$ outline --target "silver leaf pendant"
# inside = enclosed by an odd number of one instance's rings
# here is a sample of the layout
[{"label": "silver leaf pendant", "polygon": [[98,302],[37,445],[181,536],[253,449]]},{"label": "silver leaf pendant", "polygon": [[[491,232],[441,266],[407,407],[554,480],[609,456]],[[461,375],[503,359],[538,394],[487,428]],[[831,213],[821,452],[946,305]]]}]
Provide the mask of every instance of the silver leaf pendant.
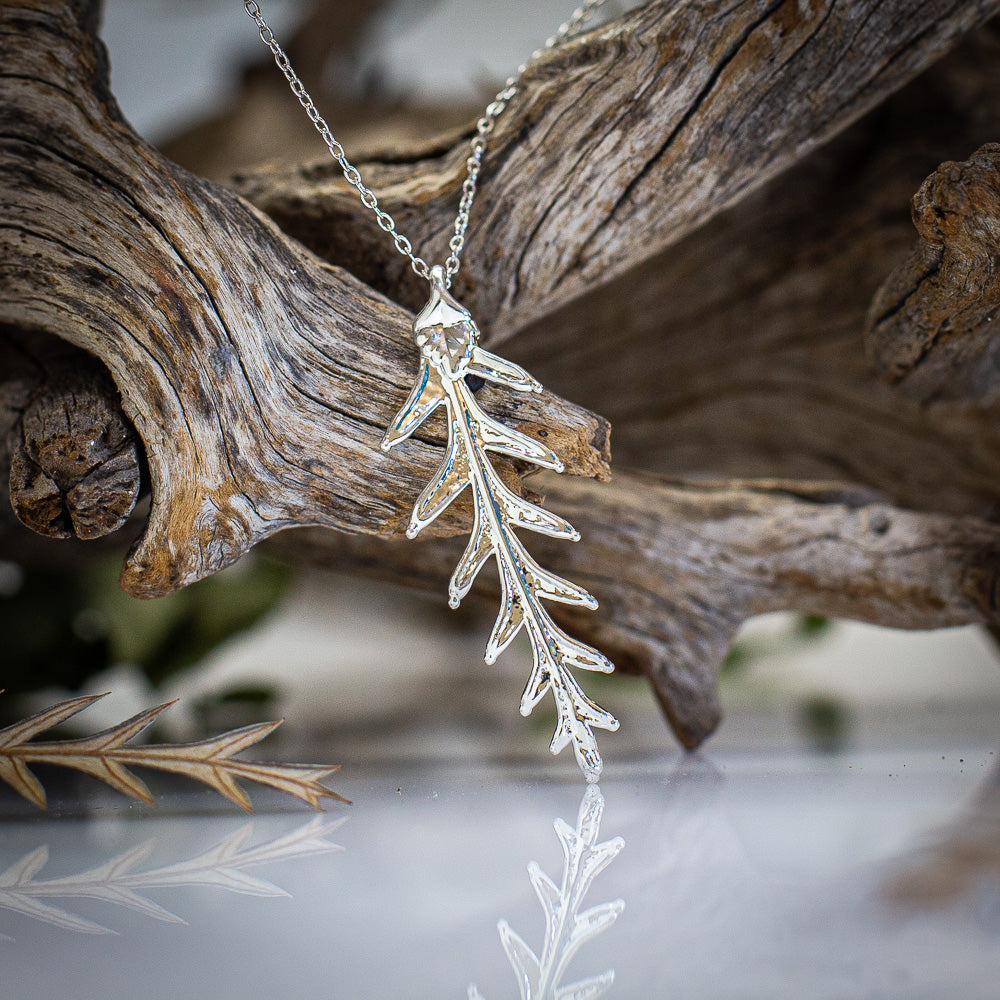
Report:
[{"label": "silver leaf pendant", "polygon": [[450,295],[443,267],[431,268],[431,297],[414,321],[414,334],[420,350],[420,371],[412,392],[387,429],[380,447],[386,451],[406,440],[442,403],[447,409],[448,439],[444,463],[416,501],[406,533],[412,539],[469,487],[473,494],[474,521],[470,540],[449,582],[449,604],[456,608],[491,555],[496,560],[501,586],[501,607],[484,655],[491,665],[522,629],[527,631],[533,653],[533,669],[521,699],[520,712],[526,717],[550,689],[559,715],[549,750],[555,754],[572,742],[576,758],[588,781],[597,781],[603,767],[593,728],[616,731],[620,723],[586,696],[572,672],[573,667],[609,673],[614,665],[599,651],[576,640],[559,628],[540,602],[545,599],[596,610],[597,602],[586,590],[547,571],[533,559],[512,529],[518,527],[555,537],[577,541],[580,535],[567,521],[520,497],[503,484],[486,453],[498,452],[560,472],[565,468],[555,453],[527,435],[505,426],[482,411],[465,379],[469,374],[515,391],[540,393],[542,386],[524,370],[478,346],[479,331],[469,312]]}]

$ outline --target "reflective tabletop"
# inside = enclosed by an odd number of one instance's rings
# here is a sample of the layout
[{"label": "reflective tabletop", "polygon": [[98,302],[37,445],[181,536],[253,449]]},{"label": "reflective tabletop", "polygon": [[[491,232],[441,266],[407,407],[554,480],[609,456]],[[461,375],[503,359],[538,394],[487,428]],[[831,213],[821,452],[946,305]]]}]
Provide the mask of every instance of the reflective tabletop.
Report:
[{"label": "reflective tabletop", "polygon": [[353,802],[316,814],[274,796],[255,794],[256,814],[248,819],[204,792],[179,784],[158,785],[159,807],[131,806],[82,782],[53,790],[50,814],[29,812],[11,796],[0,799],[0,923],[4,1000],[212,997],[393,998],[711,998],[996,998],[1000,976],[1000,759],[990,747],[824,754],[726,751],[694,756],[671,752],[615,763],[599,786],[587,786],[567,769],[511,764],[394,763],[342,772],[328,782]]}]

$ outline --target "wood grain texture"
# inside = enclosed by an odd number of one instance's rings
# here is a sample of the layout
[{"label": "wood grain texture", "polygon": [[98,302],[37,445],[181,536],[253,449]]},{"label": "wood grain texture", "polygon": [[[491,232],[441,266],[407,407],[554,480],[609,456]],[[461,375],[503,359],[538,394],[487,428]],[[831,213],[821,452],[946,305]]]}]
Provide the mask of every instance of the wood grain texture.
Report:
[{"label": "wood grain texture", "polygon": [[919,241],[911,254],[881,286],[871,308],[867,339],[870,355],[882,376],[908,397],[923,403],[966,404],[994,412],[1000,402],[1000,338],[997,331],[997,311],[1000,306],[1000,277],[996,274],[1000,241],[1000,142],[982,145],[966,162],[947,162],[938,167],[914,195],[911,206]]},{"label": "wood grain texture", "polygon": [[[999,441],[985,416],[993,383],[972,405],[941,406],[941,393],[879,381],[864,354],[863,321],[876,287],[913,244],[904,204],[930,170],[1000,135],[995,32],[981,30],[950,59],[891,96],[996,10],[1000,1],[690,2],[649,4],[552,52],[531,67],[491,146],[456,291],[494,341],[554,390],[537,398],[481,390],[486,409],[551,446],[582,480],[530,478],[510,463],[502,474],[578,524],[584,543],[532,546],[556,571],[579,580],[601,599],[602,613],[565,618],[576,634],[606,649],[623,668],[648,675],[681,742],[696,746],[719,722],[716,674],[737,626],[755,613],[788,608],[913,628],[996,621]],[[328,160],[243,171],[230,191],[177,167],[130,131],[108,90],[106,55],[95,38],[98,4],[81,0],[0,2],[0,34],[15,41],[0,68],[0,361],[53,335],[101,361],[115,385],[83,377],[94,417],[66,413],[66,382],[21,360],[0,371],[0,414],[14,506],[39,530],[106,531],[122,519],[148,468],[150,519],[121,576],[131,593],[153,597],[215,571],[286,526],[322,525],[342,532],[291,533],[274,543],[306,557],[423,587],[440,587],[458,555],[452,540],[392,541],[442,454],[437,428],[392,456],[377,447],[386,423],[409,391],[415,363],[408,312],[427,296]],[[419,249],[445,247],[463,171],[467,135],[448,131],[369,162],[364,175]],[[969,201],[950,253],[978,264],[962,314],[985,321],[991,310],[987,241],[966,238],[992,210],[987,149],[970,168],[942,174],[926,205]],[[132,427],[142,447],[119,469],[112,446],[97,461],[105,478],[71,511],[67,498],[87,461],[59,448],[76,427],[114,443]],[[581,400],[614,418],[620,469],[608,487],[609,421],[554,394]],[[441,531],[464,534],[467,517],[458,509]],[[689,476],[730,478],[697,486]],[[236,136],[248,111],[229,122]]]},{"label": "wood grain texture", "polygon": [[[826,141],[942,55],[962,35],[1000,10],[997,0],[914,3],[909,0],[855,0],[849,3],[790,0],[691,0],[648,4],[543,56],[524,74],[523,88],[498,123],[467,241],[473,249],[456,281],[459,299],[487,320],[496,340],[649,259]],[[309,247],[411,307],[419,305],[424,291],[405,261],[386,248],[386,238],[328,156],[314,163],[244,173],[236,178],[236,188]],[[452,225],[467,152],[466,136],[444,144],[441,138],[422,147],[397,152],[390,161],[365,163],[363,173],[414,245],[443,256]]]},{"label": "wood grain texture", "polygon": [[22,524],[39,534],[55,538],[90,540],[121,529],[135,506],[142,485],[142,448],[131,424],[122,412],[120,398],[105,368],[93,357],[60,340],[26,337],[9,328],[0,335],[0,364],[9,377],[0,384],[0,409],[5,416],[0,425],[4,433],[9,475],[10,506]]},{"label": "wood grain texture", "polygon": [[[56,334],[102,359],[121,391],[124,410],[145,444],[152,490],[149,524],[123,569],[122,585],[135,595],[156,596],[221,569],[275,530],[302,522],[387,534],[402,529],[421,482],[429,478],[441,458],[442,438],[424,437],[399,457],[385,455],[378,447],[383,428],[409,392],[416,361],[406,311],[305,251],[241,199],[170,164],[126,127],[107,92],[103,50],[87,31],[89,7],[53,3],[0,8],[0,31],[22,40],[0,79],[0,103],[16,110],[1,141],[4,272],[0,322]],[[599,417],[547,394],[519,398],[483,390],[493,412],[530,434],[549,426],[548,441],[572,473],[606,475],[608,427]],[[439,530],[461,530],[454,517]]]},{"label": "wood grain texture", "polygon": [[938,163],[967,153],[1000,133],[1000,25],[996,21],[967,37],[952,53],[843,134],[655,258],[540,322],[514,334],[506,346],[553,389],[585,400],[612,420],[616,462],[673,476],[827,478],[866,484],[901,506],[993,517],[1000,501],[1000,427],[970,399],[930,407],[881,380],[865,352],[865,321],[874,295],[891,270],[910,257],[915,237],[906,203]]},{"label": "wood grain texture", "polygon": [[[619,472],[612,483],[600,485],[546,474],[538,477],[548,506],[571,519],[585,540],[573,547],[539,538],[530,545],[547,567],[584,585],[601,603],[596,615],[553,605],[552,614],[576,635],[606,651],[619,669],[648,676],[676,735],[686,747],[696,746],[711,734],[721,718],[716,683],[719,668],[738,627],[752,615],[783,609],[842,617],[910,629],[980,622],[1000,623],[997,597],[1000,584],[1000,527],[979,519],[901,510],[854,486],[809,482],[681,483],[641,473]],[[296,558],[442,593],[462,548],[454,539],[410,542],[308,531],[289,533],[273,543]],[[472,593],[495,603],[498,586],[494,573],[484,573]]]}]

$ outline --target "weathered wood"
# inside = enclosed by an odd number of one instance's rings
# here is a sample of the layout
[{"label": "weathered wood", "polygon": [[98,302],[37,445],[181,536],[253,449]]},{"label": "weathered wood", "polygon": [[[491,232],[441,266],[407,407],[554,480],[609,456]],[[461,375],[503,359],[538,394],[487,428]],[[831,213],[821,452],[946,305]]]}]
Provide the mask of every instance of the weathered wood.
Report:
[{"label": "weathered wood", "polygon": [[[0,362],[21,368],[22,378],[0,383],[0,397],[4,397],[4,409],[11,417],[7,433],[10,474],[10,504],[19,520],[34,532],[56,538],[92,539],[119,530],[133,510],[140,491],[142,452],[133,428],[121,410],[117,391],[106,370],[93,357],[48,337],[41,348],[11,333],[0,339]],[[15,387],[20,389],[21,400],[15,399]]]},{"label": "weathered wood", "polygon": [[884,282],[871,308],[867,340],[871,356],[883,377],[908,397],[923,403],[961,403],[994,411],[1000,399],[1000,332],[996,314],[1000,304],[1000,277],[996,271],[1000,248],[1000,143],[984,144],[966,163],[945,162],[926,180],[912,199],[912,213],[919,240],[910,257]]},{"label": "weathered wood", "polygon": [[[942,0],[915,5],[909,0],[861,0],[833,5],[825,0],[759,0],[735,5],[716,0],[651,3],[542,57],[525,72],[522,90],[498,122],[467,242],[472,249],[456,282],[460,299],[486,322],[497,340],[654,256],[830,138],[941,56],[958,37],[1000,10],[998,0],[974,0],[958,5]],[[315,163],[246,173],[236,178],[238,190],[273,217],[286,232],[400,302],[416,307],[425,293],[405,261],[386,249],[385,237],[329,156]],[[443,255],[450,234],[467,152],[467,139],[398,151],[389,161],[364,164],[364,175],[415,246]]]},{"label": "weathered wood", "polygon": [[[1000,79],[994,71],[1000,48],[996,21],[963,40],[956,50],[839,137],[650,260],[606,285],[596,287],[543,320],[514,331],[505,346],[548,385],[591,405],[613,421],[618,461],[672,475],[846,477],[871,485],[904,506],[989,515],[1000,500],[1000,429],[977,413],[954,408],[930,410],[885,386],[872,371],[862,344],[863,323],[875,292],[893,263],[906,258],[914,233],[903,207],[928,172],[942,161],[1000,134]],[[307,240],[324,242],[310,199],[282,219]]]},{"label": "weathered wood", "polygon": [[915,233],[905,205],[933,167],[1000,134],[1000,24],[994,22],[974,33],[938,64],[841,136],[649,262],[546,319],[513,335],[506,346],[553,389],[585,399],[613,422],[616,461],[674,476],[819,478],[846,479],[871,486],[901,506],[993,517],[1000,501],[1000,425],[972,404],[926,407],[881,381],[865,354],[864,323],[872,298],[888,272],[910,254]]},{"label": "weathered wood", "polygon": [[[531,544],[546,566],[582,584],[601,601],[597,615],[551,605],[555,617],[614,658],[618,669],[647,675],[676,734],[685,746],[695,747],[713,732],[721,716],[716,686],[718,671],[737,628],[751,615],[783,609],[850,618],[907,629],[1000,621],[1000,527],[978,519],[900,510],[855,487],[812,483],[677,483],[644,474],[619,472],[610,485],[545,475],[539,477],[549,507],[567,516],[581,531],[585,541],[571,547],[540,538]],[[288,533],[272,543],[298,558],[441,593],[462,549],[455,539],[409,542],[311,531]],[[495,602],[498,587],[494,574],[483,573],[473,593]]]},{"label": "weathered wood", "polygon": [[[124,410],[145,444],[152,494],[149,524],[122,571],[123,587],[140,596],[156,596],[224,567],[275,530],[302,522],[387,534],[400,529],[420,488],[440,461],[442,438],[424,437],[399,455],[387,456],[377,447],[384,427],[410,390],[415,362],[407,313],[342,271],[317,261],[238,197],[175,167],[131,133],[117,116],[108,92],[102,49],[89,32],[91,7],[52,2],[0,9],[0,32],[25,40],[4,64],[0,105],[16,109],[2,139],[1,187],[5,263],[0,321],[56,334],[102,359],[121,391]],[[607,426],[600,418],[547,394],[525,398],[484,389],[483,397],[496,414],[530,434],[549,426],[548,441],[572,473],[603,476],[607,467]],[[458,532],[462,521],[454,516],[439,528]]]},{"label": "weathered wood", "polygon": [[[934,419],[866,374],[860,321],[885,259],[911,240],[904,221],[881,222],[913,192],[900,169],[885,190],[865,186],[907,151],[905,125],[882,156],[868,156],[857,171],[857,133],[803,162],[804,157],[935,59],[1000,2],[803,4],[699,2],[649,5],[540,59],[498,129],[483,178],[458,293],[517,360],[528,362],[550,387],[614,411],[629,462],[680,473],[841,474],[878,490],[794,484],[683,486],[623,472],[612,487],[541,478],[553,508],[575,520],[587,539],[578,546],[536,546],[553,568],[593,587],[603,612],[572,619],[572,628],[651,680],[681,740],[695,746],[718,722],[715,674],[735,628],[750,614],[786,607],[913,627],[996,621],[996,528],[974,517],[897,510],[880,495],[933,509],[936,481],[943,511],[986,514],[998,498],[994,440],[977,423]],[[54,334],[100,358],[111,373],[150,462],[151,518],[122,575],[129,590],[150,597],[216,570],[280,528],[315,523],[378,536],[395,533],[440,456],[440,439],[430,434],[396,457],[377,450],[383,427],[410,387],[413,359],[406,309],[425,295],[329,163],[246,173],[237,186],[269,211],[279,228],[240,198],[177,168],[131,133],[113,105],[103,50],[94,40],[96,3],[37,0],[0,6],[0,33],[18,40],[0,71],[0,103],[6,116],[0,144],[0,320],[24,335]],[[365,175],[418,246],[445,246],[462,173],[466,139],[449,135],[370,165]],[[606,478],[608,422],[549,394],[524,400],[483,389],[483,400],[504,420],[541,435],[579,475]],[[450,573],[456,554],[450,542],[398,543],[323,533],[308,553],[424,587]],[[39,393],[24,435],[29,396],[21,383],[8,393],[14,447],[36,456],[59,402]],[[15,503],[33,500],[31,482],[15,475]],[[100,391],[109,428],[117,413],[114,393]],[[464,530],[461,511],[443,530]]]}]

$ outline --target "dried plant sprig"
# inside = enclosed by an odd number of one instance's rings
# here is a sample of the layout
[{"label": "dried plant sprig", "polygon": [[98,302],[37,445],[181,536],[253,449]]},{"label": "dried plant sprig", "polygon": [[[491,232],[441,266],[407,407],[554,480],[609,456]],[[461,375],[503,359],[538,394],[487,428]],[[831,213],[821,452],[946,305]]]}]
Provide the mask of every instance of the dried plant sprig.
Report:
[{"label": "dried plant sprig", "polygon": [[278,721],[246,726],[214,737],[192,743],[135,745],[129,743],[142,732],[174,701],[151,708],[121,723],[89,737],[48,742],[32,742],[34,737],[69,719],[106,695],[102,694],[76,697],[56,704],[0,731],[0,778],[35,805],[46,809],[46,792],[27,764],[33,762],[67,767],[90,774],[125,795],[152,804],[155,800],[144,782],[128,769],[137,766],[180,774],[207,785],[248,812],[253,812],[250,799],[238,782],[238,778],[275,788],[320,809],[323,797],[348,801],[319,782],[340,768],[331,766],[256,762],[234,759],[234,755],[261,741],[282,723]]},{"label": "dried plant sprig", "polygon": [[51,903],[46,900],[84,898],[120,906],[164,922],[184,924],[185,920],[142,895],[141,890],[203,885],[260,897],[288,896],[286,890],[244,872],[248,866],[343,850],[341,846],[324,838],[344,822],[343,818],[330,822],[317,817],[286,834],[252,847],[247,846],[254,832],[253,821],[194,858],[142,871],[136,871],[157,844],[156,838],[148,840],[100,865],[78,874],[49,879],[37,877],[50,858],[47,844],[34,849],[0,873],[0,907],[66,930],[90,934],[115,934],[111,929]]},{"label": "dried plant sprig", "polygon": [[[617,856],[624,847],[623,837],[597,843],[605,801],[598,787],[590,785],[581,801],[575,830],[559,817],[553,823],[564,854],[564,869],[561,885],[557,887],[534,860],[528,864],[529,877],[544,911],[546,930],[541,956],[537,955],[504,919],[499,921],[498,929],[503,947],[516,974],[522,1000],[594,1000],[604,994],[614,981],[614,969],[565,985],[563,977],[572,959],[582,946],[615,922],[626,906],[621,899],[593,906],[581,913],[579,909],[593,881]],[[474,983],[468,990],[468,1000],[484,1000]]]}]

